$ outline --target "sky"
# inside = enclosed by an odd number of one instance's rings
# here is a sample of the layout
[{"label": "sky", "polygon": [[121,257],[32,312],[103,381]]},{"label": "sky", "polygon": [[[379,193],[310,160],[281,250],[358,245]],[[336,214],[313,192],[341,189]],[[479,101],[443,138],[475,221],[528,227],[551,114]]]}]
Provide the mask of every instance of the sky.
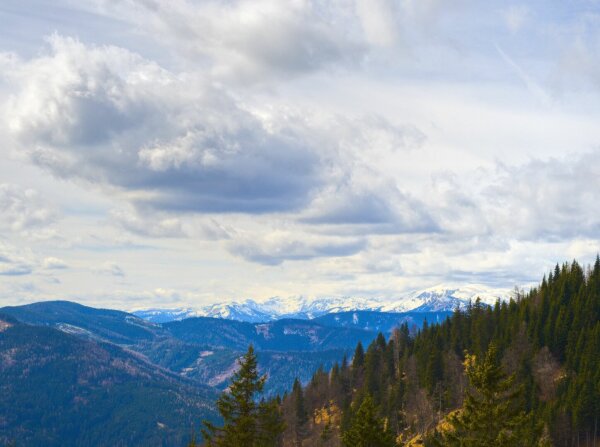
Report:
[{"label": "sky", "polygon": [[246,298],[341,296],[387,298],[438,284],[476,284],[509,288],[534,284],[558,261],[591,262],[600,248],[600,4],[597,0],[541,1],[397,0],[3,0],[0,4],[0,306],[63,298],[91,305],[127,309],[202,305]]}]

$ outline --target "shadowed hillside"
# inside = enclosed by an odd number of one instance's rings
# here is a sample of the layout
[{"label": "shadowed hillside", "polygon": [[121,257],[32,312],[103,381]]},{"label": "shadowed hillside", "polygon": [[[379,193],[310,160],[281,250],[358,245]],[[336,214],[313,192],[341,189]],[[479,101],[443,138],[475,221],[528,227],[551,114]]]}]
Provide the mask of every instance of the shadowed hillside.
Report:
[{"label": "shadowed hillside", "polygon": [[198,385],[148,363],[138,356],[113,345],[85,340],[49,327],[38,327],[23,324],[0,313],[0,445],[14,441],[18,445],[67,446],[113,446],[182,445],[202,418],[216,419],[214,404],[216,395],[212,389]]}]

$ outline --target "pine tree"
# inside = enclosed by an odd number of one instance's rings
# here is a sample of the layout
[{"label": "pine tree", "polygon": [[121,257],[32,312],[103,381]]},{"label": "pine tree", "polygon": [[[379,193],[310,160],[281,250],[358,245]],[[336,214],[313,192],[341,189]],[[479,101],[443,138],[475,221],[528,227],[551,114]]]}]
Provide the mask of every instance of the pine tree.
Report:
[{"label": "pine tree", "polygon": [[364,364],[364,349],[361,342],[359,341],[355,350],[354,357],[353,355],[352,365],[353,369],[361,368]]},{"label": "pine tree", "polygon": [[293,385],[293,389],[292,393],[294,401],[294,408],[295,412],[294,423],[295,445],[301,446],[303,437],[305,436],[305,427],[308,420],[307,411],[306,411],[302,387],[298,379],[296,378]]},{"label": "pine tree", "polygon": [[283,426],[277,419],[276,414],[279,410],[274,407],[272,403],[257,405],[255,399],[262,391],[266,378],[258,373],[256,356],[252,344],[239,362],[239,369],[234,375],[229,389],[220,396],[217,402],[217,407],[224,421],[223,427],[217,427],[208,421],[204,421],[205,427],[202,431],[207,446],[224,447],[236,446],[253,447],[259,447],[276,446],[278,437],[283,431]]},{"label": "pine tree", "polygon": [[352,387],[358,388],[362,385],[362,381],[364,372],[365,352],[362,344],[359,340],[352,361]]},{"label": "pine tree", "polygon": [[377,416],[376,408],[371,397],[368,394],[362,401],[352,420],[350,428],[342,435],[342,442],[345,447],[391,447],[395,446],[394,436],[387,425],[386,427],[385,421]]},{"label": "pine tree", "polygon": [[467,355],[465,362],[465,372],[474,391],[467,393],[463,408],[448,417],[449,429],[440,434],[441,440],[438,444],[448,447],[456,446],[465,447],[521,446],[526,447],[541,446],[541,430],[539,426],[533,424],[531,417],[519,408],[519,389],[515,390],[514,381],[514,376],[507,377],[502,370],[495,345],[491,344],[483,359],[479,360],[473,355]]}]

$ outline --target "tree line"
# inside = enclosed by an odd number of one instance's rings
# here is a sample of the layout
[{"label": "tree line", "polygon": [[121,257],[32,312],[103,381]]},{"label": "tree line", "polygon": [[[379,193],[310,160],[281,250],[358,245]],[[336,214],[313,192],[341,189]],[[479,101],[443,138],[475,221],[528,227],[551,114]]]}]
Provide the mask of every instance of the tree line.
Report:
[{"label": "tree line", "polygon": [[252,347],[245,355],[229,389],[217,402],[224,421],[222,428],[206,424],[203,434],[207,446],[259,446],[263,447],[342,446],[354,447],[431,446],[582,446],[587,447],[600,445],[600,268],[599,257],[592,266],[582,267],[576,262],[556,266],[538,285],[527,293],[517,292],[511,300],[488,306],[477,300],[464,310],[457,310],[445,322],[415,330],[404,323],[386,339],[381,333],[366,349],[359,343],[351,360],[345,358],[328,372],[320,368],[304,388],[297,380],[289,394],[268,401],[258,401],[265,378],[259,376]]}]

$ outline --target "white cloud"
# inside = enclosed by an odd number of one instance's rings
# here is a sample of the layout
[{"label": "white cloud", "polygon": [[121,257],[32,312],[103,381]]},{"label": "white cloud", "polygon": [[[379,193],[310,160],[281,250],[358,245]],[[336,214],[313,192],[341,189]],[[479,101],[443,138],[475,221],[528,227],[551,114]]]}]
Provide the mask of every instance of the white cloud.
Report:
[{"label": "white cloud", "polygon": [[397,16],[398,12],[394,2],[389,0],[356,0],[356,4],[357,12],[359,17],[368,42],[373,44],[383,46],[390,46],[396,44],[399,38],[399,21]]},{"label": "white cloud", "polygon": [[125,273],[123,269],[116,263],[111,261],[106,261],[100,266],[95,269],[96,272],[104,275],[108,275],[116,277],[124,277]]},{"label": "white cloud", "polygon": [[68,264],[63,260],[55,257],[45,257],[42,262],[42,266],[44,269],[53,270],[57,270],[64,269],[68,268]]},{"label": "white cloud", "polygon": [[257,234],[243,234],[229,244],[230,252],[249,261],[267,265],[278,265],[285,261],[292,260],[298,261],[326,257],[342,257],[354,255],[365,248],[366,242],[363,238],[349,238],[304,234],[287,230],[277,230],[273,229],[267,233]]},{"label": "white cloud", "polygon": [[89,48],[74,39],[54,35],[48,38],[51,53],[16,65],[14,70],[4,75],[18,85],[19,93],[11,97],[8,107],[8,127],[21,141],[34,147],[42,142],[46,145],[70,147],[74,146],[89,147],[104,143],[126,131],[131,132],[148,119],[153,110],[158,106],[152,93],[155,87],[168,85],[170,81],[169,74],[154,64],[135,54],[120,48],[109,46]]},{"label": "white cloud", "polygon": [[130,232],[152,237],[186,237],[187,235],[181,219],[174,217],[165,217],[160,215],[152,214],[141,215],[134,210],[128,209],[116,209],[111,211],[111,217],[117,224]]},{"label": "white cloud", "polygon": [[5,276],[15,276],[30,275],[34,270],[34,264],[32,255],[29,253],[22,254],[22,252],[28,250],[19,250],[15,247],[6,243],[0,242],[0,275]]},{"label": "white cloud", "polygon": [[38,191],[30,188],[23,188],[14,184],[0,184],[0,225],[2,228],[17,232],[31,232],[46,227],[55,221],[58,215],[57,211],[48,206],[41,197]]},{"label": "white cloud", "polygon": [[63,178],[78,179],[127,191],[133,201],[157,208],[184,211],[229,211],[262,212],[281,209],[293,209],[306,201],[312,189],[322,181],[319,169],[320,157],[316,150],[292,134],[270,132],[257,116],[245,110],[228,94],[195,77],[179,79],[133,53],[114,47],[87,47],[78,41],[54,36],[51,40],[50,54],[22,63],[14,80],[17,93],[10,98],[8,109],[12,133],[34,163]]},{"label": "white cloud", "polygon": [[[547,266],[571,256],[587,258],[600,246],[600,220],[592,213],[597,202],[598,128],[598,17],[591,4],[553,3],[547,7],[466,0],[330,0],[195,1],[97,0],[96,16],[88,3],[58,0],[32,19],[28,2],[15,3],[17,26],[28,31],[27,42],[14,43],[13,28],[0,30],[0,74],[0,178],[11,184],[0,187],[0,229],[9,249],[2,249],[3,297],[72,297],[116,303],[128,301],[180,302],[239,296],[371,294],[392,296],[399,291],[449,280],[478,281],[507,287],[536,278]],[[40,50],[41,35],[58,30]],[[128,289],[106,294],[115,284]]]},{"label": "white cloud", "polygon": [[[117,189],[129,201],[139,206],[165,212],[185,212],[221,213],[228,212],[258,213],[301,210],[323,189],[343,178],[362,176],[357,169],[396,151],[419,147],[426,137],[414,126],[393,124],[380,116],[372,115],[362,118],[348,118],[323,114],[308,118],[306,112],[264,107],[248,107],[220,88],[214,87],[199,77],[183,74],[175,75],[133,53],[114,47],[89,47],[75,40],[52,36],[49,54],[22,63],[13,77],[17,92],[12,96],[8,106],[12,132],[22,149],[35,164],[63,178],[74,179]],[[146,227],[146,234],[171,235],[183,233],[178,218],[166,216]],[[141,225],[131,216],[118,211],[118,220],[129,229],[140,232]],[[355,184],[359,196],[366,194]]]},{"label": "white cloud", "polygon": [[139,24],[139,28],[150,37],[160,36],[160,44],[169,43],[171,48],[189,58],[209,64],[213,73],[220,78],[235,79],[244,82],[253,79],[281,77],[310,72],[337,64],[357,64],[364,53],[364,43],[350,30],[354,17],[343,12],[349,5],[342,1],[335,1],[328,4],[311,0],[296,0],[285,2],[274,0],[236,0],[229,2],[215,1],[195,2],[184,0],[175,0],[168,3],[131,0],[127,2],[100,2],[100,10],[109,15],[118,16]]}]

